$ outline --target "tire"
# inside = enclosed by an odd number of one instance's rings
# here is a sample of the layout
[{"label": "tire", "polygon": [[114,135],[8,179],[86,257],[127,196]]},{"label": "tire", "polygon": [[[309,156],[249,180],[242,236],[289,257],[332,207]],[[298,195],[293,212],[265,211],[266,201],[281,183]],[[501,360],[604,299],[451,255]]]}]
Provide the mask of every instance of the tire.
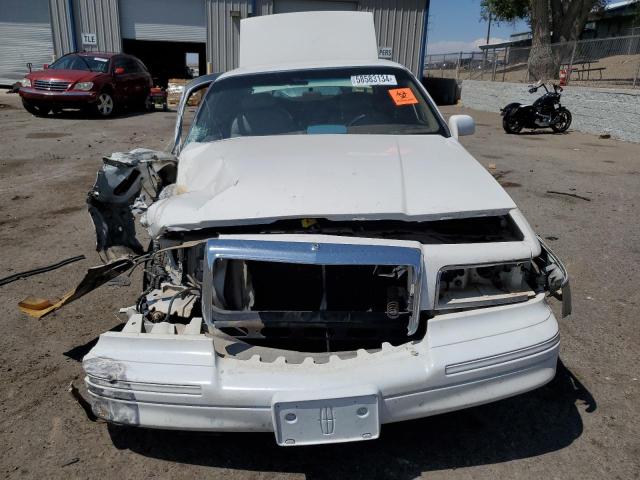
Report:
[{"label": "tire", "polygon": [[503,118],[503,127],[504,131],[508,134],[519,134],[523,127],[521,123],[516,119],[514,115],[506,114]]},{"label": "tire", "polygon": [[35,104],[22,99],[23,106],[28,112],[35,116],[41,117],[45,116],[49,113],[50,109],[41,105]]},{"label": "tire", "polygon": [[104,92],[104,91],[99,94],[94,106],[94,110],[96,114],[100,117],[105,118],[112,116],[115,110],[115,103],[113,98],[110,92]]},{"label": "tire", "polygon": [[147,95],[144,102],[144,106],[143,107],[144,111],[151,112],[155,111],[155,103],[151,97],[150,95]]},{"label": "tire", "polygon": [[571,113],[565,108],[561,108],[558,112],[557,116],[558,120],[550,126],[554,132],[558,133],[562,133],[566,131],[569,127],[571,125],[572,119]]}]

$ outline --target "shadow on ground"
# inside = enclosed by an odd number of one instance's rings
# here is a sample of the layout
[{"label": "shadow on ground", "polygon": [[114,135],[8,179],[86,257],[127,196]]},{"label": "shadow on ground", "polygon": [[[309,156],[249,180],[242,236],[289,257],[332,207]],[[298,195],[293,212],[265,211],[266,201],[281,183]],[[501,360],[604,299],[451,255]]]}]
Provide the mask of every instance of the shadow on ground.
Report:
[{"label": "shadow on ground", "polygon": [[568,135],[571,133],[571,129],[564,132],[556,132],[551,129],[545,128],[541,128],[543,129],[524,130],[516,135],[526,136],[549,135]]},{"label": "shadow on ground", "polygon": [[578,406],[590,413],[596,410],[596,401],[589,392],[560,361],[555,379],[547,385],[529,393],[495,403],[434,417],[384,426],[380,440],[367,442],[310,447],[281,448],[276,445],[272,434],[207,434],[110,427],[109,431],[114,445],[119,449],[128,449],[141,455],[175,462],[240,470],[303,473],[308,480],[330,478],[368,479],[387,478],[412,479],[426,471],[456,468],[495,463],[536,456],[566,447],[582,434],[583,427]]},{"label": "shadow on ground", "polygon": [[[106,119],[89,110],[81,109],[66,109],[55,113],[50,113],[41,117],[41,118],[62,120],[104,120]],[[155,112],[142,109],[120,107],[108,119],[113,119],[134,117],[146,115]],[[169,110],[162,113],[169,113],[173,110]],[[158,112],[162,110],[154,110]]]},{"label": "shadow on ground", "polygon": [[[97,343],[100,337],[96,337],[84,344],[76,346],[63,353],[64,356],[78,362],[82,362],[82,360]],[[117,324],[107,331],[113,332],[117,332],[121,331],[124,327],[125,323],[124,322]]]}]

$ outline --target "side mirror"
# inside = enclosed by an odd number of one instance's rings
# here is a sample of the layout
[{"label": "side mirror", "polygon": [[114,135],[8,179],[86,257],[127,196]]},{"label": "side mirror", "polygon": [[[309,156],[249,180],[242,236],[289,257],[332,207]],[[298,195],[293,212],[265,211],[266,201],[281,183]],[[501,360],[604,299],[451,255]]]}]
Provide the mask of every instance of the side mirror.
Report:
[{"label": "side mirror", "polygon": [[124,67],[116,67],[114,71],[115,74],[118,75],[126,73]]},{"label": "side mirror", "polygon": [[43,64],[43,69],[47,69],[49,68],[49,64]]},{"label": "side mirror", "polygon": [[450,117],[448,124],[452,136],[457,139],[461,136],[471,135],[475,133],[475,122],[471,116],[467,115],[454,115]]}]

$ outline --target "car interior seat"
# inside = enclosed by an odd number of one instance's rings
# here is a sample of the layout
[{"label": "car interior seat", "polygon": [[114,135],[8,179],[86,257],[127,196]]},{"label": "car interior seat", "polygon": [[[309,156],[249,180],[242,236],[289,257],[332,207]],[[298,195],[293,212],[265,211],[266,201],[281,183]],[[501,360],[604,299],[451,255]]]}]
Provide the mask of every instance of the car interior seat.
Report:
[{"label": "car interior seat", "polygon": [[247,96],[241,102],[239,112],[232,122],[230,132],[230,137],[247,136],[274,135],[292,132],[297,130],[294,120],[290,113],[279,105],[276,99],[269,93],[261,93]]}]

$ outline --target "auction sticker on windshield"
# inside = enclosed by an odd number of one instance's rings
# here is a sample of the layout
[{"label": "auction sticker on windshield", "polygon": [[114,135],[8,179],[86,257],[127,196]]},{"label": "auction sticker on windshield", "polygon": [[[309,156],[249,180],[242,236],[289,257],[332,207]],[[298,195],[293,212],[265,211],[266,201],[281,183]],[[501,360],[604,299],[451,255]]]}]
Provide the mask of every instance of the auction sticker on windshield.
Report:
[{"label": "auction sticker on windshield", "polygon": [[389,93],[396,106],[408,105],[420,103],[415,96],[411,88],[398,88],[396,89],[389,89]]},{"label": "auction sticker on windshield", "polygon": [[387,85],[391,85],[395,86],[397,83],[395,75],[379,74],[365,74],[361,75],[355,75],[351,76],[351,82],[353,86],[368,86]]}]

